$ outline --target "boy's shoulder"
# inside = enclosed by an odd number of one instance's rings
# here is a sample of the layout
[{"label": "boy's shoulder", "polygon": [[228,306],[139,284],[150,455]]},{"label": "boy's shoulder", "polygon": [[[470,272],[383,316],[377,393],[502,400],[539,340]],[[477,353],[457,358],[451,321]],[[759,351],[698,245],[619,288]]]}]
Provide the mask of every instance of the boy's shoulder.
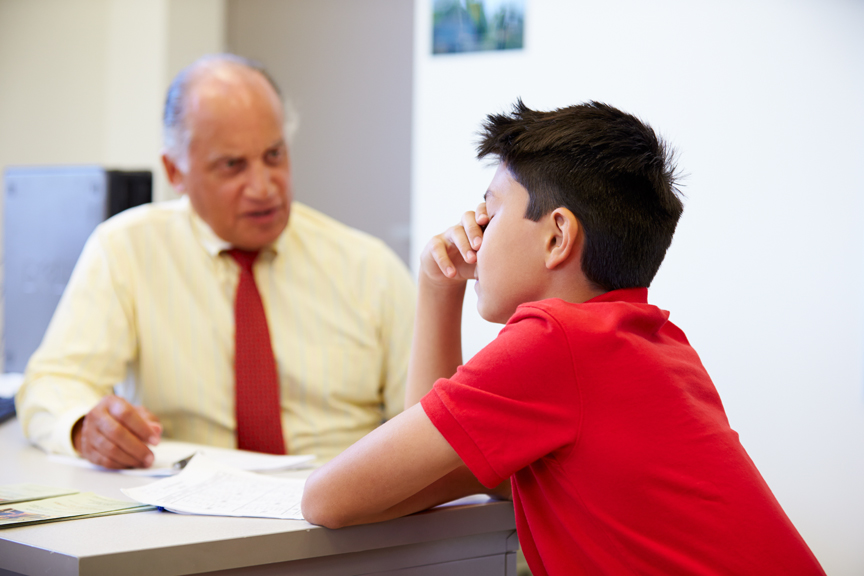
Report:
[{"label": "boy's shoulder", "polygon": [[565,348],[580,362],[598,363],[601,359],[628,356],[633,347],[638,347],[650,357],[667,356],[674,349],[688,357],[696,355],[683,331],[669,320],[670,313],[647,302],[647,288],[611,291],[584,303],[572,303],[556,298],[526,303],[519,306],[499,336],[509,336],[498,343],[513,350],[530,342],[533,348],[544,346],[553,347],[563,353]]},{"label": "boy's shoulder", "polygon": [[583,303],[573,303],[557,298],[525,303],[519,306],[508,322],[508,326],[533,317],[542,317],[560,324],[567,328],[577,328],[581,326],[596,334],[608,331],[634,328],[634,322],[643,329],[657,330],[667,323],[669,318],[668,312],[648,303],[647,298],[647,288],[632,288],[607,292]]}]

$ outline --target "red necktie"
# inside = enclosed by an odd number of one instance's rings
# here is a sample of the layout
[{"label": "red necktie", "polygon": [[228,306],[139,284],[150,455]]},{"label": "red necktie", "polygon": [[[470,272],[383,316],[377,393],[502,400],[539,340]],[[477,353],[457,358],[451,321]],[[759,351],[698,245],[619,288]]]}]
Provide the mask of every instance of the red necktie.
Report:
[{"label": "red necktie", "polygon": [[266,316],[255,281],[252,268],[258,252],[233,249],[228,252],[240,266],[240,276],[235,299],[235,387],[237,434],[237,445],[239,449],[276,454],[285,454],[285,445],[282,431],[279,383]]}]

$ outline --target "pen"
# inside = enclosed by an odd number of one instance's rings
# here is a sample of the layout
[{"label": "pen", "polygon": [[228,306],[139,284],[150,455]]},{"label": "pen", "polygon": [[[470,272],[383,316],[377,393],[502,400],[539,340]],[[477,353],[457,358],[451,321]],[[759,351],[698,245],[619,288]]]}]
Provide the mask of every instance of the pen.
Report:
[{"label": "pen", "polygon": [[198,452],[196,452],[174,463],[172,466],[173,469],[180,470],[184,469],[194,456]]}]

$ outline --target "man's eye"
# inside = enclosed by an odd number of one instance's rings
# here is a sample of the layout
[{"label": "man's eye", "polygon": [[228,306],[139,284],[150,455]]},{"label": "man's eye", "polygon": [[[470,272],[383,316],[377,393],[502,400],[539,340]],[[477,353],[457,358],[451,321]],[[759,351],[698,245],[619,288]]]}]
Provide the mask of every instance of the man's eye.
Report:
[{"label": "man's eye", "polygon": [[277,148],[268,151],[266,155],[268,161],[273,162],[279,162],[282,157],[282,148]]}]

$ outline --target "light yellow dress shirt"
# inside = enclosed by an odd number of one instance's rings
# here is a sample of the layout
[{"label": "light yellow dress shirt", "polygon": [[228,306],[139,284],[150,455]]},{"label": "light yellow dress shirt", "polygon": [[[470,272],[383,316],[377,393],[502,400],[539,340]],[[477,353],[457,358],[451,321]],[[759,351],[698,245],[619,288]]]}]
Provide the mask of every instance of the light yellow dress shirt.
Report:
[{"label": "light yellow dress shirt", "polygon": [[[197,215],[186,198],[131,209],[101,224],[86,244],[41,345],[28,364],[25,381],[15,401],[21,423],[28,438],[47,451],[74,455],[70,428],[118,384],[125,381],[126,397],[156,413],[164,427],[164,437],[223,447],[235,447],[234,382],[234,297],[239,277],[239,266],[223,250],[230,248]],[[280,381],[284,436],[289,454],[315,454],[327,461],[402,409],[414,314],[415,288],[406,266],[379,240],[345,226],[295,201],[287,228],[272,247],[261,252],[253,269],[267,316]]]}]

